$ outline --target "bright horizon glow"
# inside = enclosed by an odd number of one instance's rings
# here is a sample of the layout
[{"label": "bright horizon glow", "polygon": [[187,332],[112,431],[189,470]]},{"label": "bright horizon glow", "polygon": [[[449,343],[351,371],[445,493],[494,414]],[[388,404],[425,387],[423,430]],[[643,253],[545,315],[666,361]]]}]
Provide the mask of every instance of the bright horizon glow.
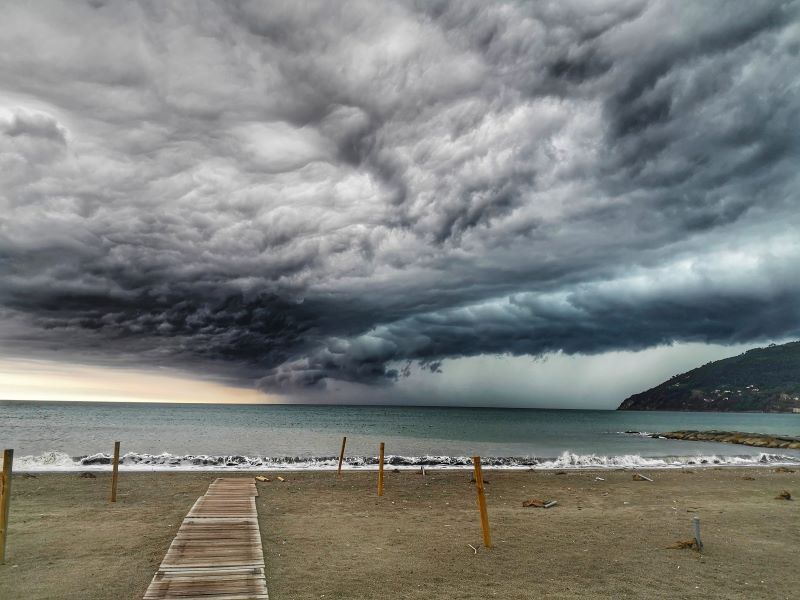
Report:
[{"label": "bright horizon glow", "polygon": [[0,358],[0,400],[165,403],[263,404],[335,404],[498,407],[513,408],[556,408],[613,410],[629,395],[647,390],[677,374],[696,368],[707,362],[734,356],[755,347],[751,344],[724,345],[688,343],[631,351],[610,352],[594,355],[570,355],[550,353],[537,360],[526,357],[475,356],[445,361],[442,373],[431,373],[423,369],[414,370],[411,375],[382,390],[333,382],[322,392],[297,396],[267,394],[256,389],[235,387],[199,376],[164,368],[152,370],[115,368],[40,360]]},{"label": "bright horizon glow", "polygon": [[0,399],[8,400],[55,401],[71,401],[169,403],[267,404],[277,402],[277,397],[252,389],[232,387],[213,381],[199,379],[165,369],[166,373],[155,373],[143,370],[102,367],[63,363],[53,361],[20,359],[0,359]]}]

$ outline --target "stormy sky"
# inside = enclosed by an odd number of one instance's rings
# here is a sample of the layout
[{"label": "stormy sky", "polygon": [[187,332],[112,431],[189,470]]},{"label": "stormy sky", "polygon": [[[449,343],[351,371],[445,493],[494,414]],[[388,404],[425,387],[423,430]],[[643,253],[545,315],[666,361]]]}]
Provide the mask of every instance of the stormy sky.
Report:
[{"label": "stormy sky", "polygon": [[[122,370],[163,368],[291,399],[397,398],[458,404],[477,378],[494,386],[479,403],[490,404],[555,387],[549,377],[570,377],[563,364],[606,365],[592,377],[655,385],[677,364],[689,369],[700,355],[718,358],[768,341],[800,338],[800,2],[738,1],[682,3],[635,0],[524,2],[109,2],[0,2],[0,356],[10,360],[40,360]],[[672,356],[666,367],[642,356]],[[582,399],[592,402],[591,376]]]}]

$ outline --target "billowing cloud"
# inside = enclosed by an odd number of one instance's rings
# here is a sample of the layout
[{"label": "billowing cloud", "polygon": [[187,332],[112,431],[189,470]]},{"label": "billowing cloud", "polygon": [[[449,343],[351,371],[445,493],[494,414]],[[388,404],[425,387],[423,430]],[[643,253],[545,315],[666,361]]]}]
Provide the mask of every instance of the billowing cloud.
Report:
[{"label": "billowing cloud", "polygon": [[7,356],[61,356],[115,366],[171,365],[280,391],[321,387],[330,380],[389,385],[416,363],[431,371],[447,370],[446,359],[491,354],[595,353],[645,348],[682,341],[736,344],[800,335],[800,212],[798,203],[800,2],[706,2],[688,5],[639,0],[583,3],[390,2],[48,3],[6,5],[0,29],[0,342]]}]

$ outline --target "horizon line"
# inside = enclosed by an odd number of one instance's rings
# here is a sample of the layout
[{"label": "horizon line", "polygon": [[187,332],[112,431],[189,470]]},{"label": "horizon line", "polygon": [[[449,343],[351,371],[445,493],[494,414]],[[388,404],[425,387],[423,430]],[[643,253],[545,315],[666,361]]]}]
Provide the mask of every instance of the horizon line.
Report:
[{"label": "horizon line", "polygon": [[269,402],[265,403],[249,402],[174,402],[155,400],[74,400],[22,399],[0,398],[0,403],[12,402],[17,403],[103,404],[160,404],[190,406],[282,406],[325,407],[368,407],[391,408],[444,408],[497,409],[530,410],[556,410],[571,411],[582,410],[601,411],[605,412],[619,410],[615,408],[590,408],[556,407],[518,406],[487,405],[426,404],[406,404],[350,403],[320,403],[298,402]]}]

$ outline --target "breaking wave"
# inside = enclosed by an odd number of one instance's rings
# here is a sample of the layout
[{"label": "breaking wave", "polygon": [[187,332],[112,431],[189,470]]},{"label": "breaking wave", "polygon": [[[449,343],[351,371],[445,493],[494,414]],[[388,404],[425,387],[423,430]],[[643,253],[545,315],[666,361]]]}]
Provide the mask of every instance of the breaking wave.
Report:
[{"label": "breaking wave", "polygon": [[626,435],[649,438],[654,436],[655,434],[645,431],[625,430],[627,431],[620,431],[614,432],[615,434]]},{"label": "breaking wave", "polygon": [[[590,454],[581,455],[565,452],[557,457],[481,457],[484,468],[549,470],[558,469],[614,469],[637,468],[661,469],[712,466],[755,466],[800,465],[800,457],[769,453],[718,456],[714,455],[645,457],[637,455],[601,456]],[[145,471],[152,470],[303,470],[321,471],[337,469],[337,456],[305,457],[271,457],[236,455],[195,455],[151,454],[130,452],[121,457],[120,469]],[[52,451],[36,456],[24,456],[15,460],[14,468],[18,471],[56,471],[105,470],[111,463],[111,456],[103,453],[74,457],[62,452]],[[469,468],[472,464],[471,458],[466,456],[394,456],[386,456],[385,464],[391,468],[410,469],[422,467],[449,469]],[[344,467],[350,470],[369,470],[377,468],[378,457],[354,456],[346,457]]]}]

